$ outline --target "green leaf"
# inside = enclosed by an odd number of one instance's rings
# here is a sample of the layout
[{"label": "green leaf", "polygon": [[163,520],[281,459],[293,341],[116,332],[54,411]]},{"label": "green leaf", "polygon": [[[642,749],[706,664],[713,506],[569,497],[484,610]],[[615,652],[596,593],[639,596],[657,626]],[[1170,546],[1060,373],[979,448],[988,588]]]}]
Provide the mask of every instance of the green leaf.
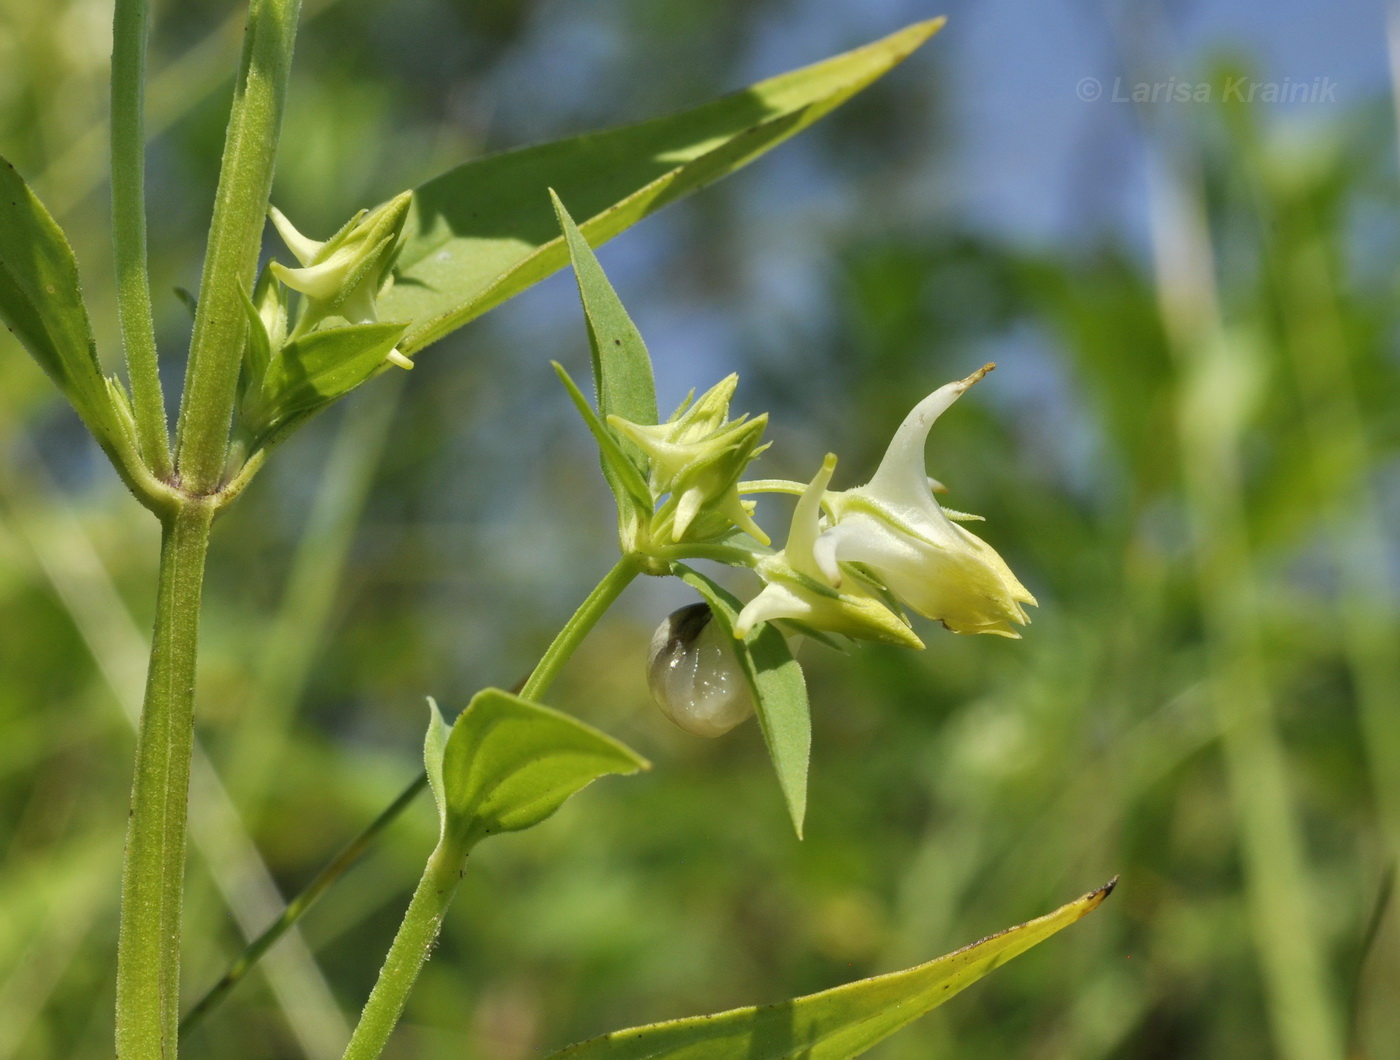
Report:
[{"label": "green leaf", "polygon": [[[734,639],[735,649],[754,698],[756,711],[773,765],[798,837],[803,834],[811,737],[810,710],[802,670],[790,652],[784,637],[773,624],[759,623],[744,640]],[[743,603],[704,575],[679,563],[675,565],[679,577],[702,594],[714,615],[731,637]]]},{"label": "green leaf", "polygon": [[569,1047],[552,1055],[548,1060],[775,1060],[849,1060],[917,1018],[934,1009],[988,973],[1093,911],[1113,891],[1116,880],[1049,914],[917,967],[863,980],[782,1003],[672,1021],[616,1032]]},{"label": "green leaf", "polygon": [[559,197],[550,189],[549,194],[566,241],[587,323],[599,415],[604,421],[611,415],[618,415],[635,423],[650,425],[659,422],[651,360],[643,340],[608,280],[591,248],[577,228]]},{"label": "green leaf", "polygon": [[363,383],[376,373],[405,330],[404,323],[368,323],[324,329],[310,333],[286,345],[269,361],[261,388],[249,402],[247,429],[255,437],[264,437],[276,430],[283,437],[291,427]]},{"label": "green leaf", "polygon": [[76,260],[63,232],[9,161],[0,157],[0,318],[62,391],[104,448],[113,453],[121,446],[120,429],[110,402],[110,393],[99,364],[89,320],[81,293]]},{"label": "green leaf", "polygon": [[446,831],[466,850],[487,835],[529,828],[550,816],[567,798],[603,774],[630,774],[650,767],[647,761],[616,740],[564,714],[495,688],[478,693],[452,726],[441,758],[441,795]]},{"label": "green leaf", "polygon": [[941,27],[943,19],[919,22],[872,44],[779,76],[692,109],[650,121],[496,155],[457,167],[415,190],[393,288],[379,298],[382,316],[413,321],[401,347],[408,353],[424,347],[563,267],[569,258],[547,206],[546,189],[555,188],[583,220],[580,228],[594,246],[603,243],[659,208],[739,168],[807,126],[896,66]]},{"label": "green leaf", "polygon": [[427,700],[430,712],[429,726],[425,736],[424,751],[425,772],[439,812],[441,829],[445,835],[447,825],[446,798],[443,777],[443,765],[450,729],[446,724],[434,699],[429,696]]},{"label": "green leaf", "polygon": [[649,488],[641,472],[636,465],[622,450],[620,441],[598,417],[568,373],[558,362],[551,362],[582,418],[598,444],[605,474],[610,470],[624,489],[643,510],[649,510],[653,502]]}]

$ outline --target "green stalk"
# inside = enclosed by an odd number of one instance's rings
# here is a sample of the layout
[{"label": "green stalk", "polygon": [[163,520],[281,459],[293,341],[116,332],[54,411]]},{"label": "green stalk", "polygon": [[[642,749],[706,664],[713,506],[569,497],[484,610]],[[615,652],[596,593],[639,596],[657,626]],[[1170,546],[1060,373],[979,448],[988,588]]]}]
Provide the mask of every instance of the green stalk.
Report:
[{"label": "green stalk", "polygon": [[[463,873],[467,849],[454,837],[444,836],[429,858],[426,867],[346,1051],[343,1060],[372,1060],[380,1055],[400,1017],[412,987],[429,956],[450,901]],[[519,693],[524,699],[538,700],[591,629],[641,570],[639,558],[626,554],[597,585],[551,643]],[[409,800],[402,796],[396,805],[406,806]]]},{"label": "green stalk", "polygon": [[622,556],[612,570],[602,579],[560,631],[522,687],[520,693],[522,698],[538,702],[563,666],[598,620],[615,601],[641,570],[639,559],[629,554]]},{"label": "green stalk", "polygon": [[266,216],[301,0],[253,0],[226,140],[199,295],[177,435],[177,464],[181,486],[193,495],[216,491],[223,479],[237,378],[248,324],[241,297],[252,289]]},{"label": "green stalk", "polygon": [[381,1054],[401,1015],[413,986],[432,949],[448,907],[462,876],[465,850],[445,837],[429,857],[427,865],[344,1056],[344,1060],[373,1060]]},{"label": "green stalk", "polygon": [[220,980],[193,1006],[180,1022],[179,1031],[183,1038],[219,1003],[261,958],[362,855],[382,831],[405,810],[428,785],[426,772],[421,774],[362,832],[341,850],[286,907],[282,914],[240,954]]},{"label": "green stalk", "polygon": [[143,460],[156,478],[169,479],[172,469],[163,393],[159,378],[147,267],[147,241],[144,193],[144,91],[148,9],[146,0],[116,0],[111,75],[111,178],[114,250],[116,262],[118,306],[123,342],[131,384],[138,439]]},{"label": "green stalk", "polygon": [[[194,694],[200,600],[210,528],[219,500],[211,495],[220,486],[246,325],[240,291],[250,289],[259,251],[294,42],[300,0],[252,0],[212,221],[179,426],[175,501],[164,519],[155,627],[138,740],[123,878],[117,981],[116,1053],[120,1060],[165,1060],[177,1055],[181,926],[188,791],[193,744]],[[150,308],[145,273],[141,99],[146,14],[144,0],[120,0],[116,13],[113,81],[114,212],[123,307],[123,326],[145,431],[164,430],[164,408],[155,408],[159,387],[150,333]]]},{"label": "green stalk", "polygon": [[118,948],[116,1050],[119,1060],[160,1060],[176,1056],[182,896],[184,873],[188,790],[193,741],[193,707],[200,600],[213,508],[209,501],[185,501],[163,525],[156,616],[146,690],[138,736],[132,797],[123,870],[121,924]]}]

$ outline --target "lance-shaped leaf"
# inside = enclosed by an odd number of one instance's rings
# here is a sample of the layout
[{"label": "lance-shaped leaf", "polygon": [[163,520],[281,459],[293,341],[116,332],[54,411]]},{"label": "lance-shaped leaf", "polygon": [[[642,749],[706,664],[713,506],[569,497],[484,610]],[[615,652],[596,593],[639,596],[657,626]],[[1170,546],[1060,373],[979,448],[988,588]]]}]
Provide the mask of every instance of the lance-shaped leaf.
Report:
[{"label": "lance-shaped leaf", "polygon": [[[551,362],[557,374],[598,445],[605,474],[615,491],[622,488],[635,505],[645,511],[650,510],[652,503],[651,492],[643,472],[634,459],[626,454],[621,447],[624,440],[614,435],[611,429],[601,421],[581,391],[559,362]],[[625,503],[619,493],[619,504]]]},{"label": "lance-shaped leaf", "polygon": [[449,839],[465,852],[487,835],[529,828],[553,814],[566,799],[594,780],[608,774],[630,774],[650,767],[647,761],[616,740],[564,714],[495,688],[479,692],[448,731],[434,705],[425,748],[425,767],[438,804],[444,841]]},{"label": "lance-shaped leaf", "polygon": [[[606,424],[607,416],[616,414],[637,423],[656,424],[658,417],[652,366],[646,346],[590,248],[557,195],[549,191],[574,269],[589,338],[599,420]],[[624,524],[636,490],[627,488],[631,477],[621,465],[610,459],[612,452],[600,441],[603,471],[615,495]],[[630,441],[619,438],[616,446],[641,477],[645,478],[646,460]],[[641,506],[650,512],[650,492]]]},{"label": "lance-shaped leaf", "polygon": [[76,259],[61,229],[8,160],[0,158],[0,318],[62,391],[104,448],[113,453],[123,444],[108,385],[100,369],[89,320],[81,294]]},{"label": "lance-shaped leaf", "polygon": [[554,188],[580,219],[587,240],[596,246],[668,203],[734,171],[807,126],[886,73],[937,31],[943,19],[917,23],[864,47],[767,80],[699,107],[642,123],[514,151],[465,164],[415,189],[413,208],[406,223],[395,285],[379,299],[382,317],[413,321],[400,349],[418,350],[561,268],[569,257],[547,205],[546,188]]},{"label": "lance-shaped leaf", "polygon": [[[793,657],[782,634],[771,624],[758,624],[745,638],[732,641],[752,694],[763,735],[797,835],[802,837],[805,814],[811,735],[810,711],[802,669]],[[731,638],[742,603],[725,589],[695,570],[676,564],[678,575],[704,597],[717,621]]]},{"label": "lance-shaped leaf", "polygon": [[853,982],[830,990],[765,1007],[751,1007],[624,1030],[583,1042],[552,1055],[548,1060],[778,1060],[849,1060],[943,1003],[995,969],[1096,909],[1113,889],[1116,880],[1051,913],[914,968]]},{"label": "lance-shaped leaf", "polygon": [[592,249],[579,231],[558,195],[551,188],[550,197],[566,241],[587,323],[600,418],[617,415],[637,423],[655,424],[658,415],[651,359],[641,336],[604,273]]}]

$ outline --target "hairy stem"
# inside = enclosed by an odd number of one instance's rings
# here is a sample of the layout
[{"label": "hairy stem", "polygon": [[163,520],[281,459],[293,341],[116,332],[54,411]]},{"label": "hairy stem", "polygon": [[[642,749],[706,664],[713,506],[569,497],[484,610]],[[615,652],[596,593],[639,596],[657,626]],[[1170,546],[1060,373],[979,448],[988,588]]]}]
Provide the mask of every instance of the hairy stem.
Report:
[{"label": "hairy stem", "polygon": [[452,839],[444,838],[432,853],[344,1056],[344,1060],[373,1060],[380,1055],[401,1015],[413,985],[427,960],[462,874],[465,853]]},{"label": "hairy stem", "polygon": [[253,285],[269,197],[301,0],[253,0],[225,146],[198,301],[177,436],[178,473],[182,487],[193,494],[210,493],[221,485],[228,446],[228,435],[247,324],[242,298]]},{"label": "hairy stem", "polygon": [[111,73],[111,188],[119,318],[132,392],[138,439],[143,460],[156,478],[168,479],[172,470],[163,393],[160,386],[147,266],[146,213],[144,195],[144,93],[148,8],[146,0],[116,0]]},{"label": "hairy stem", "polygon": [[[401,1015],[414,982],[430,954],[448,906],[462,874],[467,851],[458,840],[446,835],[433,851],[344,1056],[344,1060],[372,1060],[380,1055]],[[593,590],[551,643],[519,693],[527,700],[542,696],[566,661],[641,569],[638,558],[625,554]],[[389,813],[406,806],[410,800],[403,796],[375,824],[387,820]]]},{"label": "hairy stem", "polygon": [[165,523],[161,549],[156,616],[144,704],[139,729],[123,874],[117,981],[116,1053],[120,1060],[162,1060],[176,1056],[182,896],[184,873],[188,790],[193,746],[193,706],[200,599],[213,507],[208,501],[184,502]]}]

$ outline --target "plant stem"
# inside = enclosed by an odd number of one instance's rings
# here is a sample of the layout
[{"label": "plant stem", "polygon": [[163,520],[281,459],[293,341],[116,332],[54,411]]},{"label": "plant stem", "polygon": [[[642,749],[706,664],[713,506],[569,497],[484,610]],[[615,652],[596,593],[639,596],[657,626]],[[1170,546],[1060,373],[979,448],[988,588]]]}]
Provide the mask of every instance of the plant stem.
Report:
[{"label": "plant stem", "polygon": [[164,524],[154,634],[138,739],[123,873],[121,923],[118,949],[116,1051],[120,1060],[161,1060],[176,1056],[182,895],[184,872],[187,802],[193,739],[193,703],[201,590],[213,508],[209,501],[184,501]]},{"label": "plant stem", "polygon": [[248,27],[225,146],[204,265],[177,435],[177,464],[182,487],[195,495],[217,490],[224,473],[230,423],[247,324],[242,298],[252,288],[266,215],[301,0],[251,0]]},{"label": "plant stem", "polygon": [[432,853],[375,985],[344,1055],[344,1060],[373,1060],[380,1055],[401,1015],[412,987],[435,942],[448,906],[462,876],[465,853],[454,841],[444,838]]},{"label": "plant stem", "polygon": [[556,636],[521,689],[520,696],[526,700],[539,701],[562,667],[591,629],[627,586],[642,571],[638,558],[625,554],[612,569],[598,584]]},{"label": "plant stem", "polygon": [[407,808],[428,785],[426,773],[421,773],[369,826],[339,852],[286,907],[281,915],[258,936],[230,966],[225,974],[188,1012],[179,1023],[180,1037],[187,1035],[225,996],[261,958],[364,853],[381,832]]},{"label": "plant stem", "polygon": [[143,460],[156,478],[169,479],[172,470],[163,394],[159,377],[147,266],[146,215],[144,196],[144,93],[148,8],[146,0],[116,0],[111,73],[111,185],[119,318],[132,392],[138,439]]},{"label": "plant stem", "polygon": [[[401,1015],[414,982],[426,962],[448,906],[461,877],[467,849],[452,837],[444,837],[433,851],[344,1056],[344,1060],[372,1060],[380,1055]],[[538,665],[522,686],[519,695],[528,700],[542,696],[564,664],[601,617],[642,569],[639,558],[625,554],[587,597],[546,650]],[[411,802],[408,791],[375,822],[377,827]]]}]

